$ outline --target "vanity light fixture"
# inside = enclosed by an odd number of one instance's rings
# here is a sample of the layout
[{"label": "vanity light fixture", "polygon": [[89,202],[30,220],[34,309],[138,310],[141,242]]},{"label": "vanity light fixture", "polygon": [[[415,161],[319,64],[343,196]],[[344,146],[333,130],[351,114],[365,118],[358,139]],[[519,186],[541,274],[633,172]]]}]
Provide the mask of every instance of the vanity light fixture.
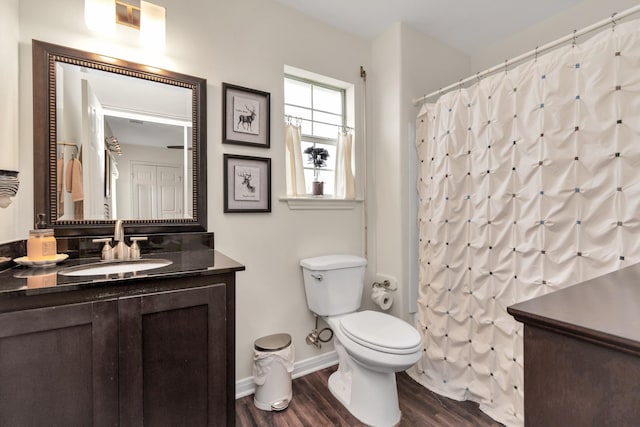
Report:
[{"label": "vanity light fixture", "polygon": [[140,30],[141,12],[141,8],[124,2],[117,0],[115,2],[115,19],[117,24],[127,26],[136,29]]},{"label": "vanity light fixture", "polygon": [[141,0],[140,35],[142,43],[145,47],[155,50],[163,50],[165,46],[166,22],[166,10],[165,8],[143,0]]},{"label": "vanity light fixture", "polygon": [[85,22],[88,28],[94,31],[104,34],[112,34],[115,30],[115,13],[114,0],[85,0]]},{"label": "vanity light fixture", "polygon": [[142,45],[146,48],[154,50],[163,50],[165,45],[166,21],[166,8],[143,0],[139,1],[139,6],[127,2],[123,0],[85,0],[85,24],[92,30],[105,34],[112,34],[115,30],[115,24],[122,25],[139,31]]}]

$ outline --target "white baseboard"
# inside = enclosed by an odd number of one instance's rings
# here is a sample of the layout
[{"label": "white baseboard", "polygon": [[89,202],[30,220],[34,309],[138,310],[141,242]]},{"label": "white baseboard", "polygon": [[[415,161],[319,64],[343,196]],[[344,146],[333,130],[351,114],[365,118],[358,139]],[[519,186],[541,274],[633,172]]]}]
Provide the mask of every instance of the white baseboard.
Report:
[{"label": "white baseboard", "polygon": [[[296,378],[304,376],[311,373],[338,364],[338,359],[336,351],[331,351],[326,353],[294,363],[294,369],[292,373],[292,378]],[[253,394],[255,391],[255,385],[253,376],[236,380],[236,393],[235,398],[238,399]]]}]

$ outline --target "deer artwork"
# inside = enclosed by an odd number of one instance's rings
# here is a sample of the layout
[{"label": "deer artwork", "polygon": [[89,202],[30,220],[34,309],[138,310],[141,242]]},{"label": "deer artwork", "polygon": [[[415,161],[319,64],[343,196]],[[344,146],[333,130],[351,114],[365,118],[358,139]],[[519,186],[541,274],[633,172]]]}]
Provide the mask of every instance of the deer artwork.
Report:
[{"label": "deer artwork", "polygon": [[252,193],[256,192],[255,191],[255,187],[251,184],[252,176],[253,175],[249,172],[243,172],[238,174],[238,176],[242,177],[243,179],[242,185],[246,186],[247,190]]},{"label": "deer artwork", "polygon": [[246,115],[239,115],[238,119],[238,123],[237,125],[239,129],[242,126],[243,129],[248,130],[252,130],[252,123],[256,116],[255,108],[251,109],[249,106],[245,105],[246,109],[246,110],[250,112],[250,114]]}]

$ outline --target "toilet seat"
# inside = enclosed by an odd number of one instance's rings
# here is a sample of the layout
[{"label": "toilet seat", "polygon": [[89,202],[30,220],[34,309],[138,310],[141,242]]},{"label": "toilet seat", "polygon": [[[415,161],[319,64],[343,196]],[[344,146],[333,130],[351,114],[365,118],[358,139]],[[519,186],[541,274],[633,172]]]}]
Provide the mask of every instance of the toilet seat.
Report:
[{"label": "toilet seat", "polygon": [[354,313],[341,317],[339,321],[339,326],[344,335],[355,342],[370,349],[386,353],[397,354],[409,354],[414,353],[421,348],[421,338],[417,330],[407,323],[402,320],[387,314],[374,311],[364,311]]}]

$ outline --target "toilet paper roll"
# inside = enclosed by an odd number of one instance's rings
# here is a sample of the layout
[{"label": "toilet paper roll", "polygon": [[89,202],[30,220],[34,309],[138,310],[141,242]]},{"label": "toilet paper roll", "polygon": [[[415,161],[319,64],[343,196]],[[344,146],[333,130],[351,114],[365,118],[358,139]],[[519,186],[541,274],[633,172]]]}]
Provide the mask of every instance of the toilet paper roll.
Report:
[{"label": "toilet paper roll", "polygon": [[391,293],[386,290],[382,288],[374,288],[372,292],[371,297],[374,303],[383,310],[388,310],[393,303],[393,298]]}]

